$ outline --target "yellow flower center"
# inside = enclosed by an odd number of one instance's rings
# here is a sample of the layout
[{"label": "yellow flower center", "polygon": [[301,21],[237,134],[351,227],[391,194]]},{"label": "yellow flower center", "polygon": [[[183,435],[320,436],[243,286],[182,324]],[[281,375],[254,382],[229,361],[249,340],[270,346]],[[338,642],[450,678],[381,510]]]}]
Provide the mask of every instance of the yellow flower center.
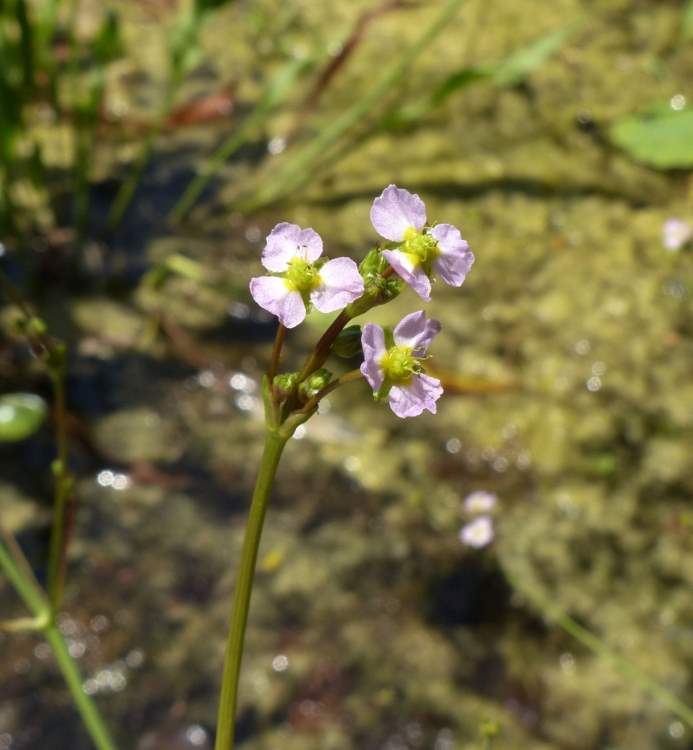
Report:
[{"label": "yellow flower center", "polygon": [[317,268],[305,260],[297,257],[290,260],[289,267],[285,273],[285,285],[292,291],[297,291],[303,294],[311,292],[321,284],[321,278]]},{"label": "yellow flower center", "polygon": [[380,361],[386,380],[394,384],[402,384],[409,383],[413,375],[421,372],[421,366],[419,362],[413,355],[410,347],[395,345],[389,349],[383,356]]},{"label": "yellow flower center", "polygon": [[419,231],[413,227],[409,227],[405,232],[403,242],[400,249],[408,258],[411,263],[415,267],[421,264],[426,268],[430,267],[431,263],[440,253],[440,249],[438,243],[434,237],[427,233]]}]

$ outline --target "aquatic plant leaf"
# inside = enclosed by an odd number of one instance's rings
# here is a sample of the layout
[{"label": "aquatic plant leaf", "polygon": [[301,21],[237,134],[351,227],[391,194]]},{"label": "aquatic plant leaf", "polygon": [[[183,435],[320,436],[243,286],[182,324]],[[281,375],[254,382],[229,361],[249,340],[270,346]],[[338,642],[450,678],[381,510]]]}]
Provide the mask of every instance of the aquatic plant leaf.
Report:
[{"label": "aquatic plant leaf", "polygon": [[47,412],[47,407],[45,401],[37,395],[28,393],[13,393],[0,396],[0,442],[15,442],[23,440],[29,437],[40,427],[44,420]]},{"label": "aquatic plant leaf", "polygon": [[122,41],[120,27],[120,23],[117,15],[113,12],[109,11],[106,16],[102,25],[92,43],[92,52],[97,64],[104,65],[112,61],[120,55],[122,51]]},{"label": "aquatic plant leaf", "polygon": [[693,109],[678,111],[673,110],[668,106],[660,105],[644,113],[626,116],[613,124],[609,131],[611,141],[635,159],[655,168],[662,169],[688,168],[693,167]]},{"label": "aquatic plant leaf", "polygon": [[428,98],[406,107],[400,111],[385,117],[382,126],[387,129],[412,124],[444,102],[453,94],[469,86],[489,78],[493,75],[493,68],[489,66],[470,66],[458,70],[446,77],[432,93]]},{"label": "aquatic plant leaf", "polygon": [[571,23],[567,27],[545,34],[512,54],[507,58],[496,65],[493,74],[493,79],[496,84],[502,86],[507,86],[519,83],[526,79],[528,75],[543,65],[563,44],[565,40],[575,28],[575,24]]},{"label": "aquatic plant leaf", "polygon": [[411,125],[447,100],[452,95],[470,86],[483,81],[493,80],[498,86],[507,86],[516,84],[527,78],[529,74],[543,65],[549,57],[557,51],[567,37],[575,29],[575,22],[570,25],[542,36],[516,51],[504,60],[494,64],[466,66],[451,73],[435,88],[430,96],[385,118],[381,127],[388,129]]}]

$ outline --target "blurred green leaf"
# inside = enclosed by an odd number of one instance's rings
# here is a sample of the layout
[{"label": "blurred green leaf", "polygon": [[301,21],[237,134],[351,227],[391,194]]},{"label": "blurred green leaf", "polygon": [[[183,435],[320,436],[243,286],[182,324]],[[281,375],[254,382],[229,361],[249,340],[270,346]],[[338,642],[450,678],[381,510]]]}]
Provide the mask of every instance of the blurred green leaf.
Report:
[{"label": "blurred green leaf", "polygon": [[562,29],[544,35],[512,54],[507,58],[496,65],[493,74],[493,80],[497,85],[502,86],[514,85],[523,81],[534,71],[541,67],[563,44],[565,40],[575,29],[575,23],[572,23]]},{"label": "blurred green leaf", "polygon": [[28,97],[33,90],[34,86],[34,47],[33,28],[31,20],[29,16],[29,11],[25,0],[16,0],[15,10],[20,32],[19,42],[21,53],[21,57],[23,76],[23,94]]},{"label": "blurred green leaf", "polygon": [[453,93],[474,83],[487,79],[493,75],[493,69],[489,66],[474,66],[461,69],[453,73],[444,80],[433,93],[430,99],[431,106],[436,106],[444,101]]},{"label": "blurred green leaf", "polygon": [[251,136],[255,129],[261,125],[275,108],[290,94],[297,80],[314,65],[314,61],[309,58],[297,58],[287,62],[268,83],[255,107],[223,144],[214,152],[198,171],[197,175],[186,188],[182,197],[170,212],[169,219],[174,223],[180,221],[193,206],[208,183],[222,168],[224,164]]},{"label": "blurred green leaf", "polygon": [[0,442],[15,442],[23,440],[32,435],[41,425],[46,417],[47,409],[45,401],[40,397],[34,394],[24,393],[3,394],[0,398]]},{"label": "blurred green leaf", "polygon": [[682,39],[684,41],[693,39],[693,0],[688,0],[688,2],[683,9],[681,33]]},{"label": "blurred green leaf", "polygon": [[120,24],[118,17],[113,11],[109,11],[106,16],[102,25],[92,43],[92,52],[97,63],[103,65],[109,63],[120,55],[122,51]]},{"label": "blurred green leaf", "polygon": [[257,193],[238,205],[247,210],[270,204],[309,181],[320,164],[326,162],[326,153],[351,129],[360,123],[370,112],[383,101],[406,76],[417,57],[432,44],[438,34],[447,29],[463,4],[465,0],[450,0],[409,47],[404,47],[400,55],[384,68],[371,87],[359,96],[340,114],[319,131],[313,139],[289,155],[281,168],[274,176],[258,189]]},{"label": "blurred green leaf", "polygon": [[625,151],[635,159],[655,168],[662,169],[689,168],[693,167],[693,109],[678,111],[672,109],[667,105],[659,105],[644,113],[626,116],[613,124],[610,129],[609,134],[613,143]]},{"label": "blurred green leaf", "polygon": [[499,63],[494,64],[469,66],[456,70],[445,78],[428,97],[385,118],[383,127],[387,128],[400,127],[412,124],[446,101],[451,96],[459,91],[482,81],[492,80],[499,86],[513,85],[525,80],[530,73],[539,68],[557,51],[576,26],[574,22],[563,28],[544,35],[521,48]]}]

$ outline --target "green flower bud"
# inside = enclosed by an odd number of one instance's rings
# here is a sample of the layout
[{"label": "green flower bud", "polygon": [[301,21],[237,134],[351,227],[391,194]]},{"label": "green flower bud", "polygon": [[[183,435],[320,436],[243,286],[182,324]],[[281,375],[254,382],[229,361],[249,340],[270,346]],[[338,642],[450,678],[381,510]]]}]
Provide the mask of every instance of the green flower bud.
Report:
[{"label": "green flower bud", "polygon": [[369,276],[376,276],[382,274],[388,266],[388,262],[384,257],[379,249],[374,249],[369,251],[359,266],[359,270],[364,279],[368,279]]},{"label": "green flower bud", "polygon": [[397,297],[401,290],[403,285],[402,281],[398,276],[394,275],[387,278],[380,276],[373,276],[366,279],[364,295],[347,306],[346,311],[350,318],[356,317],[375,307],[386,303]]},{"label": "green flower bud", "polygon": [[350,358],[358,355],[361,351],[361,327],[358,325],[352,325],[343,329],[338,335],[332,347],[332,351],[338,356],[344,358]]},{"label": "green flower bud", "polygon": [[332,381],[332,373],[324,368],[320,368],[313,373],[304,381],[299,385],[299,393],[307,399],[311,398],[316,395],[326,386]]},{"label": "green flower bud", "polygon": [[275,389],[280,397],[286,397],[294,390],[298,381],[299,372],[294,372],[290,373],[283,373],[275,376],[273,383]]}]

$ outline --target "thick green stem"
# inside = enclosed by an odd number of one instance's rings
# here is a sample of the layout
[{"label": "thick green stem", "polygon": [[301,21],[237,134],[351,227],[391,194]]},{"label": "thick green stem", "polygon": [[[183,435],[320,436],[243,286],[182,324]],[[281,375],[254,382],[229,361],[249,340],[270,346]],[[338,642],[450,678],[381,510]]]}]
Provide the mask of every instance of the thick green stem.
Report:
[{"label": "thick green stem", "polygon": [[258,551],[268,501],[281,455],[288,436],[274,429],[268,429],[262,458],[252,499],[242,550],[240,568],[232,605],[230,624],[227,640],[218,716],[215,750],[229,750],[233,749],[238,692],[238,685],[249,606]]},{"label": "thick green stem", "polygon": [[24,603],[34,616],[37,624],[44,624],[40,628],[52,649],[61,672],[69,689],[76,707],[97,750],[117,750],[113,742],[94,702],[83,690],[81,675],[56,624],[50,617],[50,608],[43,592],[28,572],[24,571],[25,566],[11,554],[9,546],[0,538],[0,566]]}]

